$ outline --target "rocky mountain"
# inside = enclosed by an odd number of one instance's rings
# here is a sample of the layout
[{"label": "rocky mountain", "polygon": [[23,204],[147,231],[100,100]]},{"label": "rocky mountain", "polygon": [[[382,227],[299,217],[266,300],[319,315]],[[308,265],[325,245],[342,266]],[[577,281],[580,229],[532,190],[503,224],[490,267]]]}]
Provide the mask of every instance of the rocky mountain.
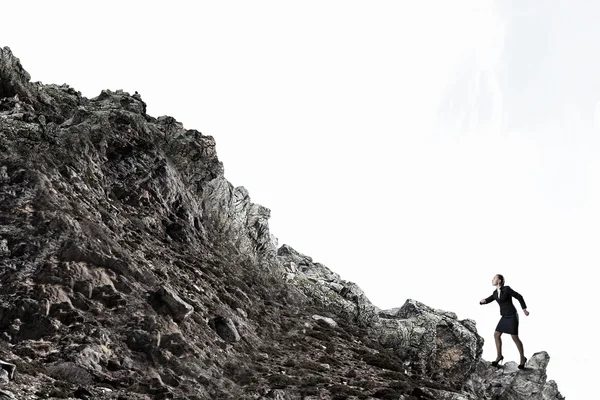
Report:
[{"label": "rocky mountain", "polygon": [[7,47],[0,49],[0,360],[0,399],[412,399],[563,399],[554,381],[546,380],[547,352],[533,354],[523,371],[513,361],[497,369],[481,358],[483,341],[473,320],[459,320],[453,312],[437,310],[409,298],[402,307],[383,311],[371,304],[359,287],[287,245],[279,247],[268,229],[269,209],[251,202],[247,189],[232,186],[226,179],[212,137],[184,127],[173,118],[146,115],[146,105],[138,94],[106,90],[89,100],[68,85],[46,85],[33,81]]}]

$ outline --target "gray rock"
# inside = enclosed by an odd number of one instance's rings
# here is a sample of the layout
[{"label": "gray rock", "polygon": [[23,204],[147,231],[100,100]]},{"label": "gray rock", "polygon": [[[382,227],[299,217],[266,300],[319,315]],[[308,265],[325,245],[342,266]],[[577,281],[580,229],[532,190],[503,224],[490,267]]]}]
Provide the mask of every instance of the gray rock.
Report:
[{"label": "gray rock", "polygon": [[[203,223],[207,228],[216,232],[226,233],[235,239],[235,245],[241,253],[251,256],[258,260],[272,260],[276,254],[276,243],[269,230],[268,221],[270,217],[270,210],[263,206],[252,203],[247,189],[243,187],[233,187],[223,176],[219,176],[207,183],[204,189],[203,210],[204,208]],[[273,267],[281,268],[276,264],[264,264]]]},{"label": "gray rock", "polygon": [[274,389],[264,399],[275,400],[296,400],[297,397],[292,395],[286,391],[281,389]]},{"label": "gray rock", "polygon": [[96,346],[87,346],[80,351],[77,356],[75,363],[89,371],[97,371],[101,372],[103,370],[103,366],[107,364],[107,354],[105,354],[100,346],[94,345]]},{"label": "gray rock", "polygon": [[11,392],[7,390],[1,389],[0,390],[0,399],[6,399],[10,400],[17,399],[17,397]]},{"label": "gray rock", "polygon": [[0,242],[0,254],[1,256],[5,256],[10,255],[10,251],[8,247],[8,241],[5,239],[1,239]]},{"label": "gray rock", "polygon": [[409,298],[401,308],[381,311],[382,323],[376,330],[380,341],[385,347],[392,347],[400,356],[411,358],[410,367],[431,376],[436,375],[460,385],[471,375],[482,353],[483,339],[479,336],[470,323],[464,324],[456,319],[456,314],[434,309]]},{"label": "gray rock", "polygon": [[288,245],[283,245],[278,249],[277,260],[284,269],[297,268],[297,272],[292,275],[285,274],[286,280],[297,288],[308,297],[317,299],[320,304],[335,315],[339,315],[351,320],[361,326],[373,326],[379,323],[378,310],[368,299],[363,292],[356,284],[342,280],[338,274],[332,272],[325,266],[319,263],[314,263],[310,257],[301,254]]},{"label": "gray rock", "polygon": [[0,371],[0,384],[8,384],[10,379],[9,378],[9,374],[6,370],[2,369]]},{"label": "gray rock", "polygon": [[211,320],[211,326],[222,339],[229,342],[237,342],[242,338],[239,334],[235,325],[231,319],[227,317],[223,317],[219,316]]},{"label": "gray rock", "polygon": [[14,57],[11,51],[8,47],[0,48],[0,82],[2,82],[1,88],[0,97],[13,97],[15,96],[26,97],[28,93],[28,87],[30,76],[28,72],[24,70],[18,58]]},{"label": "gray rock", "polygon": [[3,166],[0,166],[0,183],[6,183],[10,182],[10,178],[7,172],[7,168],[5,165],[1,165]]},{"label": "gray rock", "polygon": [[312,315],[312,319],[319,321],[319,320],[323,321],[329,325],[331,327],[337,327],[338,325],[332,318],[320,316],[321,315]]},{"label": "gray rock", "polygon": [[7,373],[5,375],[7,380],[13,380],[15,375],[16,369],[16,365],[2,360],[0,360],[0,371],[3,371]]},{"label": "gray rock", "polygon": [[471,376],[467,383],[467,387],[474,393],[482,398],[500,398],[509,400],[526,399],[538,400],[557,399],[565,399],[558,390],[555,382],[546,380],[546,369],[550,359],[549,355],[545,352],[538,352],[531,356],[527,362],[524,370],[518,369],[515,362],[508,362],[501,368],[491,367],[489,363],[483,361],[478,365],[477,372]]},{"label": "gray rock", "polygon": [[194,309],[191,305],[182,300],[176,292],[168,287],[163,286],[157,290],[154,295],[156,300],[165,305],[168,312],[172,317],[175,322],[181,323],[193,313]]}]

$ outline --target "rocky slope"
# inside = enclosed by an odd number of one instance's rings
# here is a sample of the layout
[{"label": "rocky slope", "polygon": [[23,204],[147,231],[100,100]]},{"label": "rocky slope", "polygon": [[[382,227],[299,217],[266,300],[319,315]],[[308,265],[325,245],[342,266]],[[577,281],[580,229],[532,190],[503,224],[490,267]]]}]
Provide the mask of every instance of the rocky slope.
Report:
[{"label": "rocky slope", "polygon": [[8,48],[0,49],[0,329],[0,398],[37,399],[440,399],[563,399],[554,382],[545,380],[549,356],[543,352],[530,357],[526,370],[518,370],[513,362],[498,370],[481,358],[483,341],[472,320],[458,320],[454,313],[433,309],[412,299],[396,310],[379,310],[369,302],[359,287],[285,244],[279,248],[268,227],[269,210],[252,202],[245,188],[234,188],[225,178],[212,137],[185,128],[172,117],[149,117],[140,95],[108,90],[89,100],[70,87],[30,82],[30,77]]}]

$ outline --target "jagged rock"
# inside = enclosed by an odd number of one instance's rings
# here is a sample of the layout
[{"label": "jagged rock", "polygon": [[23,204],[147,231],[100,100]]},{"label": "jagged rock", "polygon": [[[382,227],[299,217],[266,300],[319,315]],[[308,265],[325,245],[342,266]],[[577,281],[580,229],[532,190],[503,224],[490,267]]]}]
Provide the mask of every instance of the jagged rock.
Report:
[{"label": "jagged rock", "polygon": [[0,360],[0,370],[6,372],[6,376],[7,380],[11,380],[15,378],[14,377],[16,370],[16,365],[2,360]]},{"label": "jagged rock", "polygon": [[[205,211],[203,221],[206,227],[226,237],[235,238],[234,244],[240,252],[255,257],[260,260],[264,259],[268,260],[274,258],[276,254],[276,239],[270,234],[267,220],[270,216],[270,210],[264,207],[251,202],[248,191],[243,187],[233,187],[222,175],[208,182],[204,189],[204,196],[203,207]],[[277,264],[269,264],[278,268]]]},{"label": "jagged rock", "polygon": [[107,354],[103,351],[102,347],[98,345],[92,346],[87,346],[80,351],[77,356],[76,360],[76,364],[84,368],[89,371],[97,371],[101,372],[103,368],[107,363]]},{"label": "jagged rock", "polygon": [[312,319],[319,321],[323,321],[331,327],[335,328],[336,326],[337,328],[338,324],[332,318],[320,316],[321,315],[314,315],[313,314]]},{"label": "jagged rock", "polygon": [[28,87],[31,77],[23,68],[18,58],[14,57],[11,51],[7,46],[3,48],[0,48],[0,98],[8,98],[16,96],[26,97],[28,92]]},{"label": "jagged rock", "polygon": [[1,166],[0,167],[0,183],[8,183],[10,180],[10,178],[7,173],[7,167],[3,165]]},{"label": "jagged rock", "polygon": [[2,239],[1,241],[0,239],[0,255],[5,256],[10,255],[10,251],[8,247],[8,242],[6,239]]},{"label": "jagged rock", "polygon": [[378,324],[379,319],[378,315],[379,309],[370,302],[363,292],[356,284],[342,280],[338,274],[334,273],[325,266],[319,263],[314,263],[310,257],[301,254],[288,245],[282,245],[277,252],[277,260],[290,272],[295,271],[294,275],[284,275],[287,281],[299,288],[301,292],[312,298],[316,299],[335,315],[341,315],[354,321],[361,326],[372,326]]},{"label": "jagged rock", "polygon": [[224,317],[219,316],[211,320],[211,326],[217,333],[221,338],[229,342],[238,342],[241,338],[234,323],[230,318]]},{"label": "jagged rock", "polygon": [[401,357],[411,359],[410,367],[430,376],[436,375],[440,379],[457,384],[461,384],[469,377],[482,353],[483,340],[477,333],[472,323],[464,323],[458,320],[454,313],[433,309],[417,301],[409,299],[401,308],[383,311],[379,314],[384,316],[380,330],[380,340],[385,347],[392,347]]},{"label": "jagged rock", "polygon": [[[501,370],[480,359],[482,340],[472,320],[458,320],[454,313],[430,308],[412,299],[396,310],[380,310],[371,304],[357,284],[345,281],[330,269],[286,245],[280,247],[268,228],[269,209],[253,203],[246,188],[232,186],[224,177],[224,167],[217,157],[215,140],[167,116],[155,118],[146,114],[146,105],[139,94],[107,90],[89,100],[70,87],[30,82],[30,77],[7,47],[0,49],[0,303],[0,358],[19,366],[19,374],[9,382],[11,392],[0,392],[6,398],[77,398],[146,400],[151,398],[228,399],[368,399],[377,398],[416,399],[562,399],[555,382],[546,380],[547,353],[533,355],[522,372],[511,361]],[[5,380],[11,372],[2,370]]]},{"label": "jagged rock", "polygon": [[54,379],[68,382],[75,385],[89,385],[93,379],[91,373],[84,368],[72,362],[60,362],[53,364],[46,367],[45,372]]},{"label": "jagged rock", "polygon": [[5,399],[12,400],[17,399],[13,393],[7,390],[0,389],[0,399]]},{"label": "jagged rock", "polygon": [[278,389],[274,389],[276,390],[271,391],[267,397],[266,398],[266,399],[275,400],[294,400],[295,398],[296,397],[292,396],[284,390]]},{"label": "jagged rock", "polygon": [[154,299],[166,307],[167,312],[171,315],[174,321],[181,323],[193,313],[194,309],[191,305],[182,300],[172,289],[163,286],[154,293]]},{"label": "jagged rock", "polygon": [[545,352],[537,352],[527,362],[524,370],[519,370],[516,362],[508,362],[501,368],[490,368],[489,363],[482,361],[477,365],[478,373],[472,375],[467,384],[470,389],[477,395],[483,398],[499,398],[508,400],[527,399],[537,400],[564,399],[558,390],[555,381],[547,381],[546,369],[550,359],[549,355]]},{"label": "jagged rock", "polygon": [[76,398],[84,400],[89,400],[93,398],[93,394],[90,391],[83,387],[79,387],[73,394]]},{"label": "jagged rock", "polygon": [[6,370],[2,369],[0,371],[0,384],[8,384],[10,379],[9,378],[9,374]]}]

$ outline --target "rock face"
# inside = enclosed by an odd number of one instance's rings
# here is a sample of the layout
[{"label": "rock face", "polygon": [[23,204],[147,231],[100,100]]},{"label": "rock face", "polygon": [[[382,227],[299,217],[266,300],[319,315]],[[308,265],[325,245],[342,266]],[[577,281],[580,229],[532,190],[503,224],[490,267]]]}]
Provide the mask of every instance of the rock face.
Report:
[{"label": "rock face", "polygon": [[0,398],[162,399],[562,399],[554,381],[546,381],[547,353],[534,354],[523,371],[511,363],[497,370],[481,358],[483,340],[477,333],[474,321],[457,319],[454,313],[433,309],[412,299],[396,310],[380,310],[371,304],[359,287],[286,245],[279,247],[268,226],[269,210],[251,202],[247,189],[233,187],[224,177],[213,138],[185,128],[172,117],[149,117],[140,95],[106,90],[91,100],[69,87],[34,83],[8,48],[0,49],[0,303]]},{"label": "rock face", "polygon": [[382,322],[381,334],[378,340],[385,346],[393,348],[405,359],[411,360],[409,366],[419,374],[434,377],[452,384],[460,385],[471,375],[482,353],[483,340],[477,333],[474,321],[469,320],[459,321],[454,313],[436,310],[414,300],[408,300],[401,308],[381,312]]}]

